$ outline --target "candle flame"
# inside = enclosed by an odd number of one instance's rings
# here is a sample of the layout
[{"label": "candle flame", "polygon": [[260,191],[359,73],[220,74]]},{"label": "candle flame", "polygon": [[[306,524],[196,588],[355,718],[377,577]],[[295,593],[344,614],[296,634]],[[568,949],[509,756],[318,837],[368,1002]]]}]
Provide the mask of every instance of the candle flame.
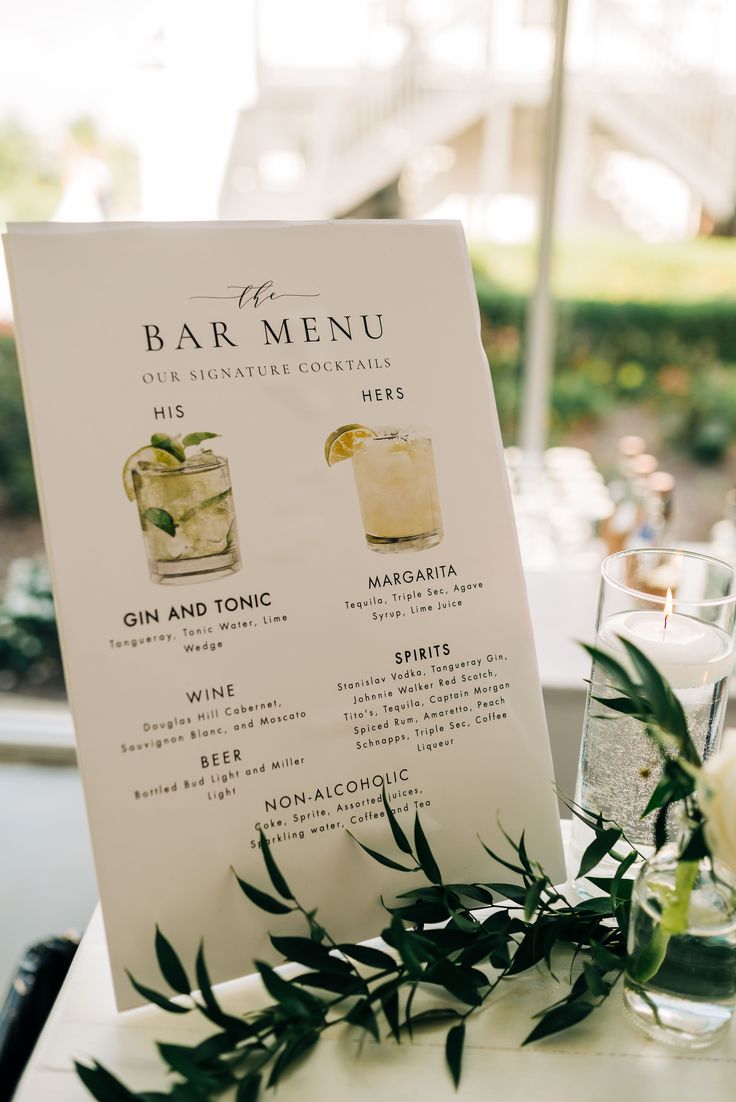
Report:
[{"label": "candle flame", "polygon": [[669,619],[673,611],[673,597],[671,588],[668,588],[664,609],[664,630],[667,629]]}]

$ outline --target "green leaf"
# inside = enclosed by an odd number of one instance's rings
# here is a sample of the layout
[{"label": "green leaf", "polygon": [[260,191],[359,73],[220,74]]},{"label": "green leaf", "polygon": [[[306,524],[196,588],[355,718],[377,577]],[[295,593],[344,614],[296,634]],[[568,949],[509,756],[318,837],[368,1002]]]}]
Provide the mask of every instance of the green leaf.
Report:
[{"label": "green leaf", "polygon": [[608,916],[611,912],[611,900],[607,897],[592,897],[587,898],[576,904],[575,909],[576,915],[603,915]]},{"label": "green leaf", "polygon": [[654,810],[669,806],[673,802],[682,798],[678,793],[678,785],[673,779],[665,775],[658,783],[640,817],[644,818]]},{"label": "green leaf", "polygon": [[522,832],[517,849],[518,855],[524,871],[529,877],[534,875],[526,850],[525,839],[525,831]]},{"label": "green leaf", "polygon": [[622,831],[617,828],[610,828],[599,833],[586,849],[582,856],[579,870],[577,874],[578,879],[584,876],[598,865],[602,858],[606,856],[622,837]]},{"label": "green leaf", "polygon": [[409,1015],[409,1008],[407,1005],[407,1016],[404,1025],[411,1036],[415,1027],[424,1025],[431,1026],[449,1021],[457,1020],[460,1016],[458,1011],[448,1007],[439,1007],[431,1008],[414,1015]]},{"label": "green leaf", "polygon": [[293,909],[275,898],[245,881],[235,874],[236,878],[241,889],[249,900],[261,909],[269,913],[276,914],[284,914],[291,913]]},{"label": "green leaf", "polygon": [[155,949],[160,970],[165,980],[173,990],[180,994],[189,994],[192,988],[186,973],[176,952],[171,944],[156,925]]},{"label": "green leaf", "polygon": [[494,897],[483,885],[477,885],[454,884],[450,885],[445,885],[447,889],[452,891],[459,897],[481,904],[487,907],[493,906],[494,902]]},{"label": "green leaf", "polygon": [[210,439],[218,438],[220,434],[208,432],[201,432],[197,433],[191,433],[184,436],[182,440],[182,444],[185,448],[198,445],[205,440]]},{"label": "green leaf", "polygon": [[637,699],[638,695],[638,689],[625,667],[607,652],[582,642],[583,649],[587,651],[594,663],[602,668],[614,684],[624,691],[625,695],[630,698]]},{"label": "green leaf", "polygon": [[590,946],[590,950],[593,960],[601,972],[620,971],[625,967],[625,957],[618,956],[605,946],[595,941],[591,941]]},{"label": "green leaf", "polygon": [[277,893],[287,900],[293,901],[294,897],[285,879],[279,869],[270,851],[270,845],[267,838],[262,830],[260,830],[261,852],[272,884]]},{"label": "green leaf", "polygon": [[227,1044],[232,1045],[232,1037],[243,1040],[253,1035],[253,1028],[241,1019],[226,1013],[222,1010],[213,991],[205,959],[203,943],[200,943],[195,966],[196,980],[204,1005],[199,1007],[200,1011],[211,1021],[225,1031]]},{"label": "green leaf", "polygon": [[259,1096],[262,1078],[260,1073],[256,1072],[246,1075],[239,1083],[235,1098],[235,1102],[256,1102]]},{"label": "green leaf", "polygon": [[103,1066],[96,1062],[90,1067],[75,1061],[75,1068],[78,1075],[84,1085],[98,1102],[138,1102],[138,1097],[129,1090],[110,1072]]},{"label": "green leaf", "polygon": [[[603,891],[610,898],[610,902],[614,910],[621,905],[630,901],[634,883],[634,879],[626,877],[626,873],[640,857],[635,850],[622,859],[613,877],[589,877],[590,882]],[[580,903],[576,909],[580,910]]]},{"label": "green leaf", "polygon": [[370,1003],[365,999],[357,1001],[345,1017],[345,1021],[357,1026],[365,1030],[378,1042],[380,1042],[380,1036],[378,1024],[375,1014]]},{"label": "green leaf", "polygon": [[418,812],[415,817],[414,830],[414,839],[417,859],[423,871],[429,880],[436,884],[442,884],[442,877],[423,830]]},{"label": "green leaf", "polygon": [[488,981],[484,975],[462,965],[454,964],[446,958],[441,958],[432,965],[426,971],[423,978],[425,982],[436,984],[444,988],[454,997],[471,1006],[477,1006],[481,1004],[482,1000],[478,987],[477,977],[481,977],[484,983],[488,986]]},{"label": "green leaf", "polygon": [[512,976],[527,970],[544,959],[545,951],[545,941],[538,926],[532,926],[524,936],[514,954],[507,974]]},{"label": "green leaf", "polygon": [[526,893],[524,903],[524,917],[526,921],[530,921],[538,905],[544,890],[548,882],[546,877],[536,880],[532,883]]},{"label": "green leaf", "polygon": [[402,961],[412,978],[422,975],[422,965],[435,959],[435,951],[431,942],[419,933],[406,930],[398,916],[393,916],[390,927],[382,932],[383,939],[386,943],[397,950]]},{"label": "green leaf", "polygon": [[444,902],[434,904],[418,901],[407,906],[391,907],[386,908],[392,915],[396,915],[406,922],[417,925],[445,922],[452,916]]},{"label": "green leaf", "polygon": [[394,980],[373,991],[373,998],[378,995],[383,1013],[389,1026],[390,1031],[397,1043],[401,1043],[400,1007],[398,989]]},{"label": "green leaf", "polygon": [[325,946],[309,938],[288,936],[284,937],[270,935],[271,942],[275,949],[287,960],[296,962],[310,968],[346,975],[353,975],[353,970],[348,963],[336,956],[331,955],[330,950]]},{"label": "green leaf", "polygon": [[164,1010],[168,1012],[178,1014],[189,1013],[192,1008],[187,1006],[172,1002],[169,998],[137,982],[129,971],[125,970],[130,982],[134,988],[143,998]]},{"label": "green leaf", "polygon": [[347,833],[357,844],[360,848],[376,861],[384,866],[398,871],[407,872],[412,872],[419,871],[415,868],[408,868],[377,852],[361,842],[348,830]]},{"label": "green leaf", "polygon": [[199,947],[195,965],[195,971],[196,979],[201,996],[207,1008],[219,1013],[221,1009],[213,991],[205,959],[204,950],[204,944],[202,940]]},{"label": "green leaf", "polygon": [[162,1058],[172,1070],[183,1077],[192,1088],[206,1093],[218,1090],[233,1083],[234,1079],[227,1067],[211,1057],[202,1058],[193,1047],[175,1044],[158,1042],[157,1047]]},{"label": "green leaf", "polygon": [[225,1055],[230,1055],[234,1047],[234,1042],[233,1037],[224,1032],[219,1032],[212,1035],[192,1048],[192,1052],[196,1055],[197,1059],[204,1061]]},{"label": "green leaf", "polygon": [[461,1076],[463,1050],[465,1038],[465,1023],[461,1022],[450,1029],[446,1037],[445,1052],[446,1061],[456,1089],[458,1088]]},{"label": "green leaf", "polygon": [[142,514],[142,518],[148,523],[153,525],[161,530],[171,537],[175,537],[177,526],[171,514],[165,510],[158,508],[146,508]]},{"label": "green leaf", "polygon": [[616,712],[626,715],[640,717],[640,700],[634,701],[626,697],[609,698],[602,696],[592,695],[592,699],[598,703]]},{"label": "green leaf", "polygon": [[486,852],[493,860],[511,871],[520,875],[523,874],[523,869],[519,866],[509,862],[487,846],[480,838],[479,840],[481,845]]},{"label": "green leaf", "polygon": [[339,974],[332,972],[311,971],[295,976],[291,983],[346,996],[352,994],[363,994],[367,989],[365,982],[359,977],[350,972],[349,974]]},{"label": "green leaf", "polygon": [[696,765],[701,765],[700,757],[690,737],[686,718],[681,704],[664,678],[645,654],[629,641],[622,637],[621,640],[642,681],[643,686],[654,715],[661,726],[677,738],[680,751],[685,759]]},{"label": "green leaf", "polygon": [[271,966],[264,962],[255,960],[255,964],[268,994],[284,1009],[289,1013],[298,1017],[313,1020],[317,1014],[321,1019],[323,1012],[322,1004],[315,997],[295,986],[290,982],[283,979]]},{"label": "green leaf", "polygon": [[395,814],[389,804],[387,797],[385,784],[382,789],[382,800],[390,828],[395,842],[400,851],[410,856],[414,855],[410,844],[403,830],[399,824]]},{"label": "green leaf", "polygon": [[338,945],[338,949],[347,956],[359,963],[375,969],[388,970],[398,970],[398,963],[390,956],[384,952],[368,946],[344,943]]},{"label": "green leaf", "polygon": [[604,821],[600,813],[594,814],[578,804],[568,796],[557,786],[554,787],[559,800],[571,811],[571,815],[583,823],[596,833],[599,833],[604,827],[603,825]]},{"label": "green leaf", "polygon": [[522,1043],[523,1046],[571,1027],[583,1020],[594,1010],[594,1004],[577,1000],[572,1002],[567,1002],[545,1013],[539,1022]]},{"label": "green leaf", "polygon": [[610,984],[605,981],[601,973],[596,966],[586,961],[583,966],[583,973],[587,987],[591,994],[598,997],[606,997],[610,991]]},{"label": "green leaf", "polygon": [[313,1032],[299,1034],[290,1041],[275,1061],[267,1084],[269,1088],[275,1086],[280,1080],[287,1069],[310,1050],[318,1041],[319,1035]]},{"label": "green leaf", "polygon": [[523,906],[526,898],[527,889],[523,886],[515,884],[503,883],[488,883],[487,887],[498,894],[503,899],[508,899]]},{"label": "green leaf", "polygon": [[326,930],[316,921],[315,917],[317,910],[315,909],[304,913],[309,927],[310,937],[312,941],[321,942],[326,938]]},{"label": "green leaf", "polygon": [[448,907],[452,916],[450,926],[452,929],[456,929],[467,935],[474,936],[480,932],[481,926],[472,916],[468,917],[463,911],[452,907],[448,902]]},{"label": "green leaf", "polygon": [[158,433],[154,433],[151,437],[151,445],[167,452],[173,456],[181,462],[185,462],[186,456],[182,443],[166,434]]}]

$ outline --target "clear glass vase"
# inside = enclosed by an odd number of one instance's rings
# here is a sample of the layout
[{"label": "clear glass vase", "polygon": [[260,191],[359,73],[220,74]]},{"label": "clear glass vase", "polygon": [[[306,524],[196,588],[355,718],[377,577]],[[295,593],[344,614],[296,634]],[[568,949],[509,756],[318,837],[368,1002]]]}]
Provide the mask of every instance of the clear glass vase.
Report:
[{"label": "clear glass vase", "polygon": [[628,959],[624,982],[624,1003],[628,1017],[647,1034],[670,1045],[699,1049],[716,1042],[729,1027],[736,1002],[736,880],[728,869],[707,859],[696,862],[677,862],[677,847],[673,844],[663,847],[643,866],[633,889],[628,941]]},{"label": "clear glass vase", "polygon": [[[665,677],[683,708],[692,740],[704,760],[718,749],[725,716],[729,682],[734,663],[734,636],[736,632],[736,569],[707,556],[670,549],[633,549],[610,556],[603,564],[594,645],[632,671],[623,642],[634,643]],[[598,813],[622,827],[628,841],[647,857],[655,851],[654,815],[642,816],[662,775],[662,756],[640,720],[606,707],[606,700],[621,696],[605,665],[595,661],[592,666],[586,708],[575,797],[575,802],[589,812]],[[593,831],[578,818],[572,818],[571,859],[577,863],[594,838]],[[590,874],[597,876],[614,876],[618,863],[606,857]],[[668,822],[668,842],[676,837],[677,823]]]}]

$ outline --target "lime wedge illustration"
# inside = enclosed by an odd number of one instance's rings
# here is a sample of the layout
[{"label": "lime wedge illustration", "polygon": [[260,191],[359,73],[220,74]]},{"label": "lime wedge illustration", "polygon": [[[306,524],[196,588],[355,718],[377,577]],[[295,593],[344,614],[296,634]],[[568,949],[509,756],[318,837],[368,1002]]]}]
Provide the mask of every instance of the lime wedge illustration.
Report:
[{"label": "lime wedge illustration", "polygon": [[124,465],[123,474],[123,482],[126,494],[129,500],[133,501],[135,496],[133,480],[133,471],[140,462],[154,463],[165,467],[174,468],[180,466],[180,461],[169,452],[150,445],[141,448],[131,454]]},{"label": "lime wedge illustration", "polygon": [[350,424],[341,427],[330,434],[325,443],[325,457],[329,467],[341,461],[352,458],[355,452],[365,440],[375,438],[375,431],[365,426],[357,424]]}]

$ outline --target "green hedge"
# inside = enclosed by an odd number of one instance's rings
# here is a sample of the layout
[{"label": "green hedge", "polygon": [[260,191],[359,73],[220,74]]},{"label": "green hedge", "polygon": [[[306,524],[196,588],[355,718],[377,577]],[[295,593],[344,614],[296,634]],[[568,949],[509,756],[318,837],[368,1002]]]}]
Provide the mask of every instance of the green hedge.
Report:
[{"label": "green hedge", "polygon": [[[703,462],[719,461],[736,438],[736,324],[736,302],[718,301],[687,304],[585,301],[563,301],[556,305],[555,359],[551,407],[552,439],[558,439],[579,421],[600,419],[619,404],[643,403],[660,417],[670,437]],[[475,273],[484,343],[491,367],[505,441],[515,440],[518,423],[527,299],[498,291],[481,273]]]},{"label": "green hedge", "polygon": [[1,334],[0,342],[0,512],[30,515],[39,513],[30,450],[26,417],[19,378],[15,344],[12,336]]}]

